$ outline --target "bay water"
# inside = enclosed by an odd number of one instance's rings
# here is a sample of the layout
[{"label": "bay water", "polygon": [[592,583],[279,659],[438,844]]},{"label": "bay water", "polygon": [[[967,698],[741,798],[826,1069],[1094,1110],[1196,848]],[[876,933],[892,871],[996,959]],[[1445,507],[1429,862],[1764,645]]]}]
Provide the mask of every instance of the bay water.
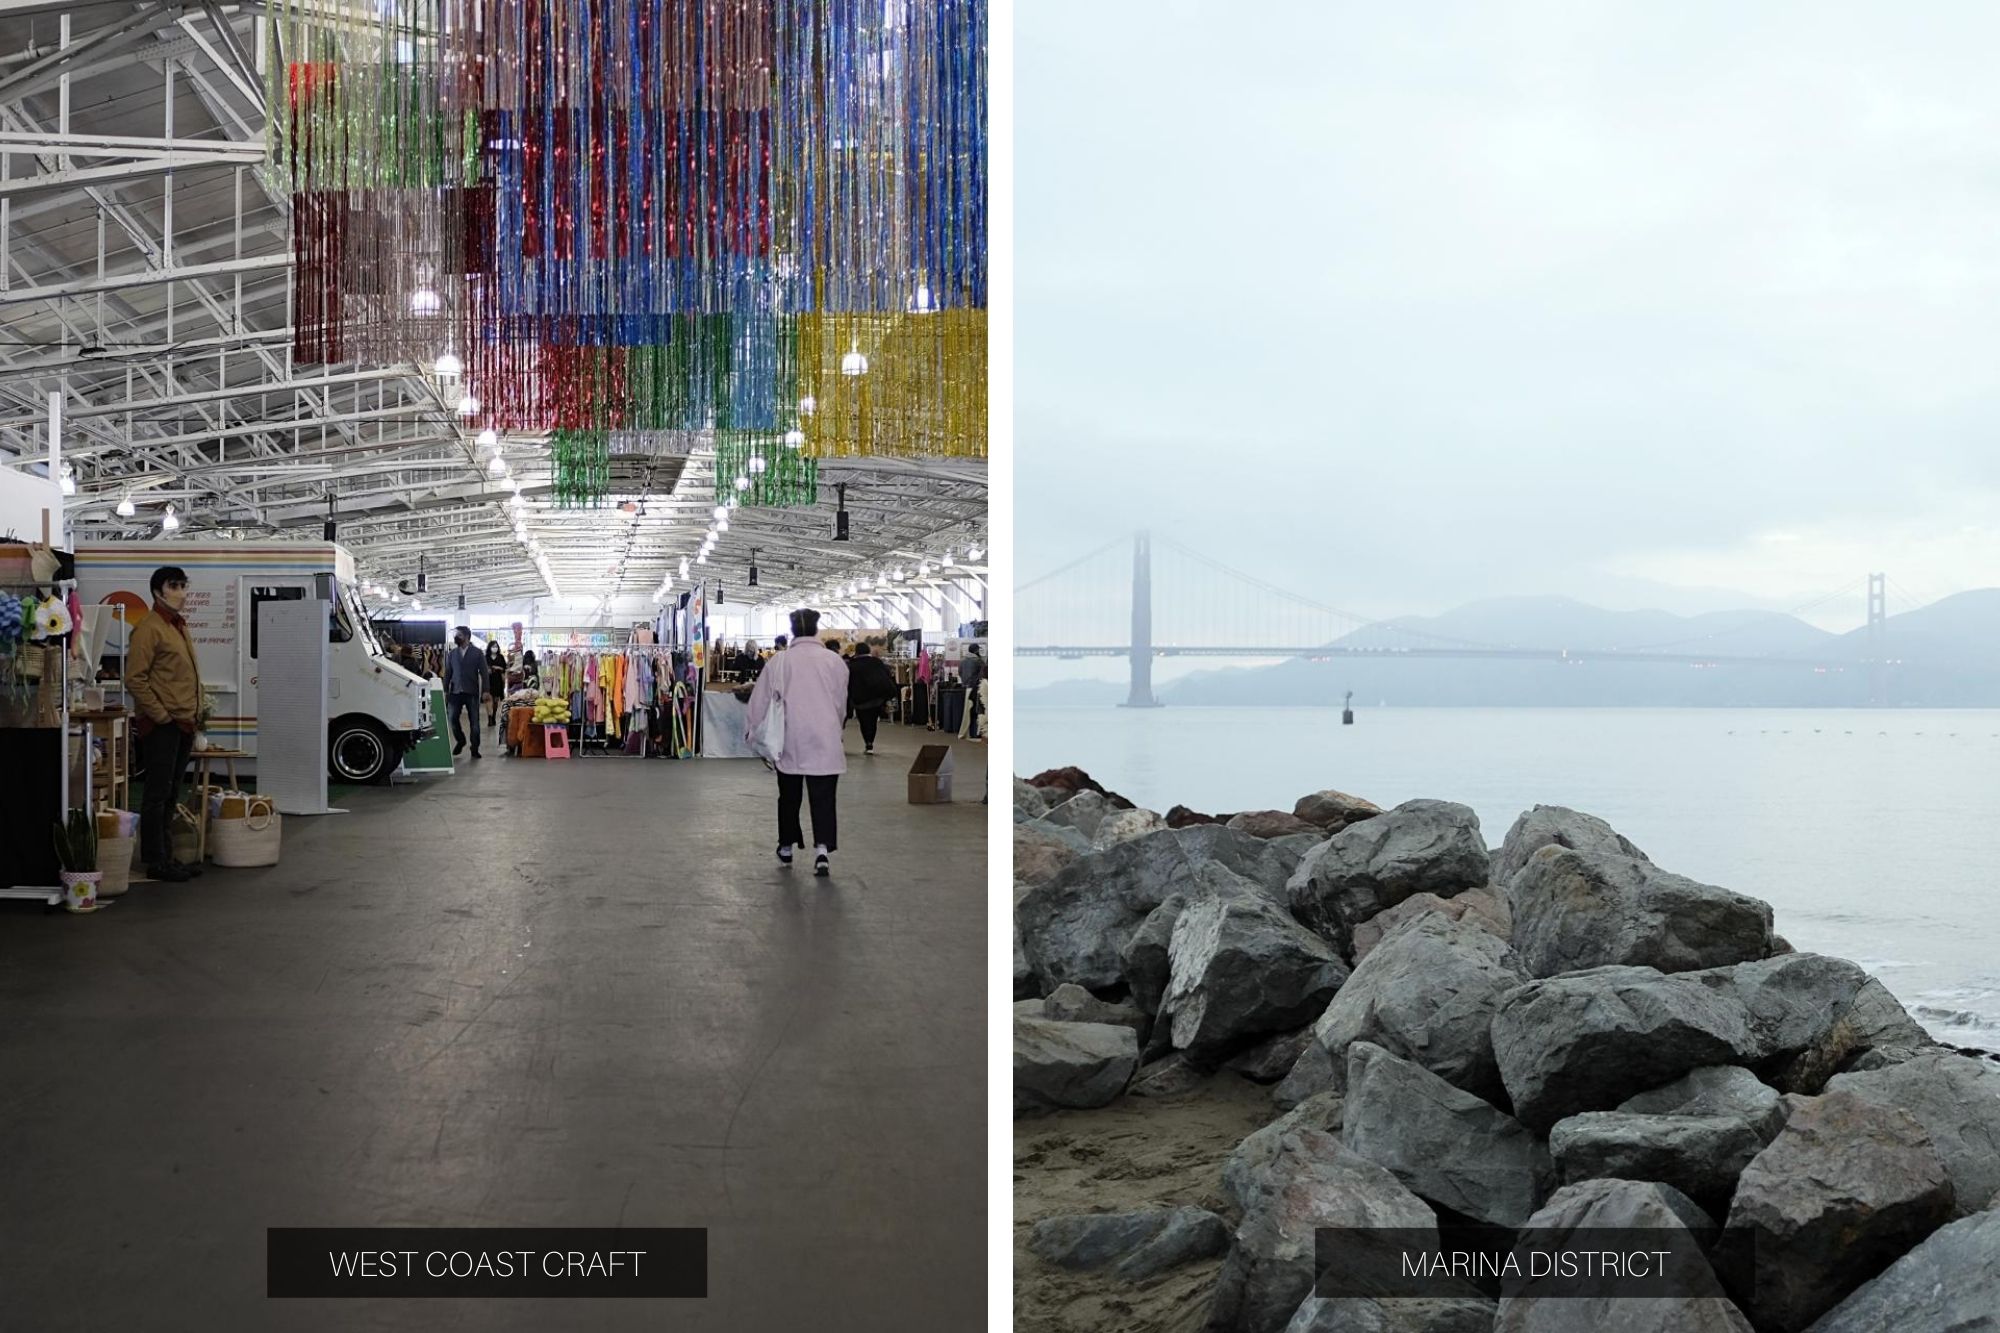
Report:
[{"label": "bay water", "polygon": [[1774,906],[1777,930],[1798,949],[1850,958],[1875,973],[1940,1040],[2000,1050],[2000,710],[1357,709],[1355,726],[1342,726],[1338,708],[1184,708],[1024,707],[1015,714],[1016,764],[1022,776],[1072,763],[1141,806],[1164,812],[1175,803],[1212,813],[1290,807],[1304,793],[1332,787],[1388,806],[1421,796],[1457,801],[1475,809],[1488,843],[1497,847],[1516,816],[1536,804],[1565,805],[1604,818],[1665,869],[1765,899]]}]

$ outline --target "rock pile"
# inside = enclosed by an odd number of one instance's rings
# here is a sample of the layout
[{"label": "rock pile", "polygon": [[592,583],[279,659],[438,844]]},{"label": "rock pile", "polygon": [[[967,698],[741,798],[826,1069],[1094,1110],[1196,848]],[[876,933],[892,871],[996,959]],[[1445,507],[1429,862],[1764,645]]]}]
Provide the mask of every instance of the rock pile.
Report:
[{"label": "rock pile", "polygon": [[[1385,810],[1338,791],[1316,793],[1283,810],[1217,816],[1141,811],[1071,768],[1016,786],[1016,1115],[1104,1105],[1121,1096],[1193,1096],[1220,1069],[1272,1085],[1271,1121],[1216,1164],[1223,1215],[1186,1209],[1042,1219],[1030,1248],[1044,1260],[1128,1283],[1223,1253],[1208,1322],[1217,1333],[1392,1328],[1408,1330],[1709,1329],[1772,1333],[2000,1328],[2000,1065],[1937,1045],[1878,982],[1845,960],[1794,952],[1775,934],[1768,903],[1668,872],[1600,819],[1554,806],[1527,811],[1492,850],[1468,807],[1424,799]],[[1696,1233],[1727,1296],[1611,1303],[1464,1295],[1403,1302],[1313,1296],[1313,1228],[1331,1224],[1451,1230],[1467,1226],[1681,1227]]]}]

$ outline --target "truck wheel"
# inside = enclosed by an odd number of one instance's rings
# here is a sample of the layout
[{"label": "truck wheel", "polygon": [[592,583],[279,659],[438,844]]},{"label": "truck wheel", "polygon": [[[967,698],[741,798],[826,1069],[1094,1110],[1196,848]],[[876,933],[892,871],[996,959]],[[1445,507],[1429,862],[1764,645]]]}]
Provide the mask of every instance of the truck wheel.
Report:
[{"label": "truck wheel", "polygon": [[371,720],[355,718],[336,721],[330,730],[329,757],[329,775],[335,781],[353,784],[370,784],[386,781],[395,764],[395,753],[383,728]]}]

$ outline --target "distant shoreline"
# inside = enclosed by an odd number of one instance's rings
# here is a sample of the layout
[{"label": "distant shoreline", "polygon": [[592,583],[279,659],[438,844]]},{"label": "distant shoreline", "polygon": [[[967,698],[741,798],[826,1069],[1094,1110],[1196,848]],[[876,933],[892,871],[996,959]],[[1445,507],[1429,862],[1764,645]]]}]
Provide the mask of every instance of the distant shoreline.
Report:
[{"label": "distant shoreline", "polygon": [[[1843,705],[1831,704],[1730,704],[1458,703],[1364,704],[1357,701],[1353,706],[1355,713],[1426,710],[1451,711],[1465,710],[1646,712],[1747,712],[1770,711],[1858,714],[1881,713],[1908,714],[1966,712],[2000,712],[2000,704]],[[1229,703],[1161,703],[1162,710],[1215,711],[1250,709],[1312,709],[1338,713],[1342,708],[1341,702],[1316,703],[1244,701]],[[1122,704],[1042,701],[1032,698],[1032,690],[1028,696],[1016,695],[1015,708],[1085,711],[1125,711]]]}]

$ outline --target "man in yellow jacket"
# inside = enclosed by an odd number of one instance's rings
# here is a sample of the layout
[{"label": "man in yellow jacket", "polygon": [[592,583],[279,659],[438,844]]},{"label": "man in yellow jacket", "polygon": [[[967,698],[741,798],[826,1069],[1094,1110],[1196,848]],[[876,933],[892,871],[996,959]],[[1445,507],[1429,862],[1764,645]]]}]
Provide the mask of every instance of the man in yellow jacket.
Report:
[{"label": "man in yellow jacket", "polygon": [[144,773],[144,789],[141,810],[141,853],[149,875],[158,880],[182,882],[201,872],[200,868],[173,861],[170,819],[191,754],[202,695],[197,656],[183,611],[188,595],[188,577],[182,568],[170,566],[157,569],[151,576],[152,610],[132,631],[127,662],[127,684],[138,712],[135,726]]}]

